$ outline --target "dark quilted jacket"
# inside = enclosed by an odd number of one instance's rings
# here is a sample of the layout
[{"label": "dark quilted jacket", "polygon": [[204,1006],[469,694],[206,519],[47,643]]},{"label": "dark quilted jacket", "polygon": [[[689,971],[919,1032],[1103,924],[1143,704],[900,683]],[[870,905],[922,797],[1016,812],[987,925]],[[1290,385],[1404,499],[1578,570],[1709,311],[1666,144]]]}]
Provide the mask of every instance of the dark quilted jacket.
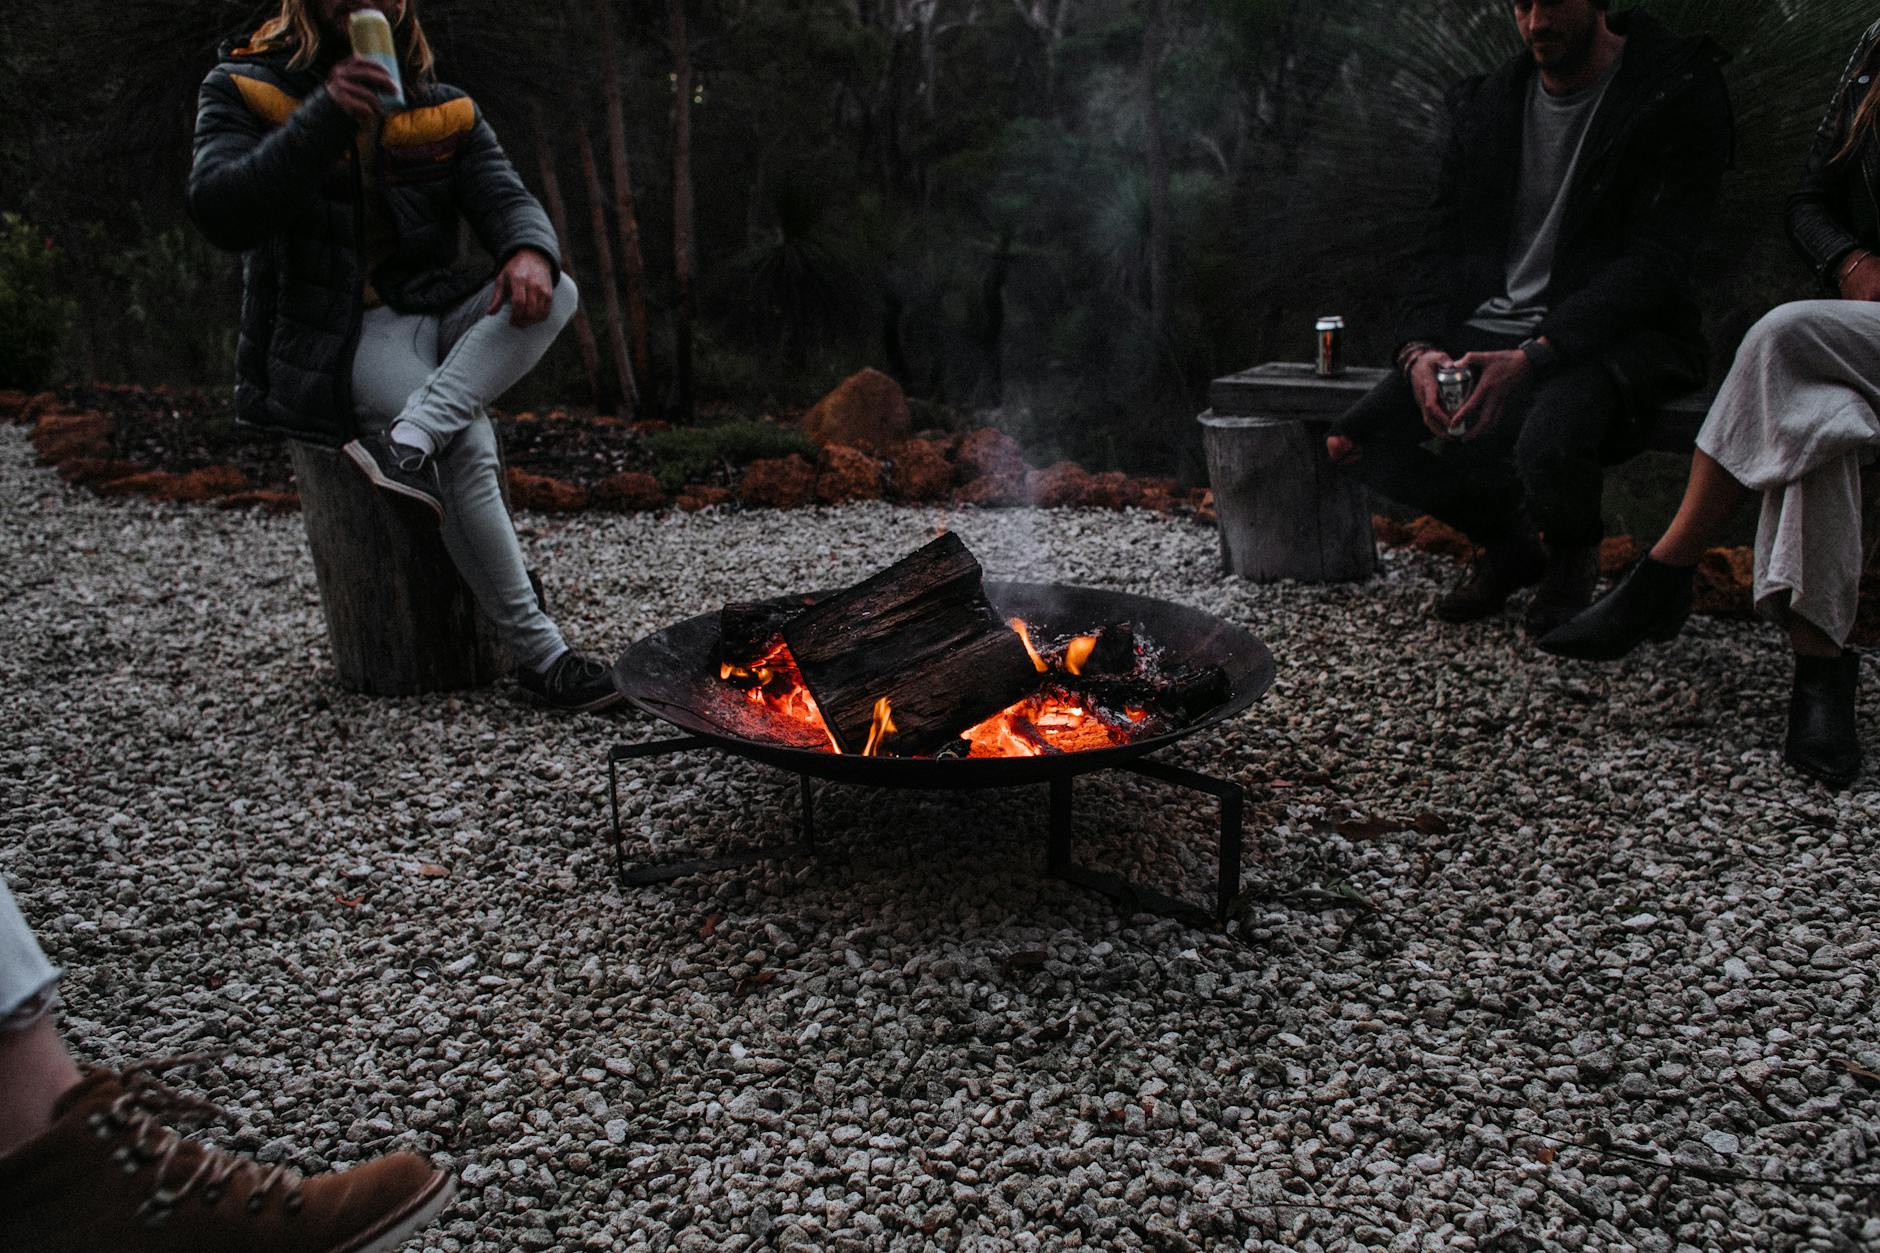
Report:
[{"label": "dark quilted jacket", "polygon": [[1854,248],[1880,249],[1880,141],[1870,135],[1849,161],[1837,162],[1832,159],[1845,143],[1857,108],[1870,89],[1875,71],[1875,45],[1880,42],[1879,22],[1866,32],[1845,71],[1808,154],[1801,185],[1789,201],[1788,224],[1795,245],[1831,294],[1838,294],[1837,276],[1841,262]]},{"label": "dark quilted jacket", "polygon": [[[344,443],[356,432],[349,382],[362,312],[363,183],[358,172],[354,121],[329,97],[314,72],[288,70],[289,51],[255,53],[230,46],[201,87],[187,202],[190,214],[216,245],[243,253],[244,290],[237,364],[237,411],[242,421],[324,444]],[[523,184],[473,100],[453,87],[406,83],[410,108],[386,119],[379,146],[380,182],[398,235],[397,251],[374,275],[374,287],[387,304],[402,312],[437,312],[449,307],[488,280],[488,274],[458,269],[459,222],[466,219],[485,249],[500,261],[528,246],[560,265],[556,238],[545,213]]]}]

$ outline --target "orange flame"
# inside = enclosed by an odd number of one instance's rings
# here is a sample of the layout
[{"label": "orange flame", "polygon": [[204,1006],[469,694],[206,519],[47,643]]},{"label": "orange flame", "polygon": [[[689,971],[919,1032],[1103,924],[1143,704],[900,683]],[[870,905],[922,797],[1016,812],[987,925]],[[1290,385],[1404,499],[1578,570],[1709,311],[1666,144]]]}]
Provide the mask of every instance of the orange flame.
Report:
[{"label": "orange flame", "polygon": [[[1034,757],[1056,752],[1085,751],[1123,745],[1139,734],[1147,712],[1133,707],[1100,716],[1073,693],[1047,680],[1039,690],[962,733],[972,757]],[[742,666],[720,663],[721,680],[735,681],[745,699],[777,719],[813,729],[833,753],[841,753],[786,644],[779,637],[763,655]],[[878,698],[863,756],[880,755],[886,736],[896,731],[888,698]],[[1064,658],[1072,674],[1087,661],[1095,636],[1073,638]],[[1051,668],[1035,648],[1023,621],[1014,617],[1009,623],[1041,671]]]},{"label": "orange flame", "polygon": [[896,730],[891,715],[891,704],[886,696],[877,699],[874,705],[871,727],[861,755],[865,757],[875,756],[882,740]]},{"label": "orange flame", "polygon": [[1041,673],[1049,671],[1048,664],[1038,651],[1032,641],[1028,626],[1021,618],[1014,617],[1007,620],[1007,624],[1020,638],[1037,671]]}]

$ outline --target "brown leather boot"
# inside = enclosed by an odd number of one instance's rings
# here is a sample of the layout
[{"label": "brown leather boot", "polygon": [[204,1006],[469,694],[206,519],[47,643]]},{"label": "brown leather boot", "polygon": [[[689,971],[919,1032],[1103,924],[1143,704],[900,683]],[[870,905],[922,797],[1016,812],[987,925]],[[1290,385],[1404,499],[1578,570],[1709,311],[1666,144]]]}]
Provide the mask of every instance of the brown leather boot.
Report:
[{"label": "brown leather boot", "polygon": [[454,1180],[412,1153],[391,1154],[346,1171],[304,1178],[281,1166],[269,1167],[183,1137],[164,1122],[219,1115],[215,1108],[175,1092],[151,1077],[165,1062],[116,1072],[93,1070],[60,1101],[48,1131],[0,1160],[0,1253],[352,1253],[386,1253],[434,1218],[454,1193]]},{"label": "brown leather boot", "polygon": [[1473,622],[1497,614],[1515,591],[1538,582],[1546,569],[1547,560],[1539,542],[1532,535],[1518,533],[1504,541],[1484,547],[1470,564],[1464,579],[1436,600],[1433,614],[1442,621],[1454,624]]}]

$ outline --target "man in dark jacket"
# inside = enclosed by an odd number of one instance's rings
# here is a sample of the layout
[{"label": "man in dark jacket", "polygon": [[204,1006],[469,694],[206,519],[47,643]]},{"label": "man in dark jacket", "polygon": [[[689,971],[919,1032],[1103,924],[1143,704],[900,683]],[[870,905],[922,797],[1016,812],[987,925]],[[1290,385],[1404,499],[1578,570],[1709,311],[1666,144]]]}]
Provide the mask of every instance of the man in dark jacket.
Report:
[{"label": "man in dark jacket", "polygon": [[[1437,617],[1459,623],[1496,614],[1516,588],[1540,583],[1525,624],[1541,635],[1587,606],[1596,577],[1604,463],[1638,450],[1631,425],[1665,401],[1702,383],[1705,351],[1687,270],[1733,152],[1733,129],[1719,52],[1709,40],[1676,37],[1643,13],[1607,14],[1609,0],[1512,0],[1513,13],[1528,51],[1492,74],[1463,82],[1450,96],[1451,123],[1436,192],[1400,313],[1396,372],[1334,424],[1327,451],[1384,496],[1459,527],[1482,549],[1464,581],[1436,602]],[[1471,371],[1473,391],[1452,413],[1442,404],[1435,372],[1453,364]]]},{"label": "man in dark jacket", "polygon": [[[532,368],[576,310],[575,285],[560,269],[556,235],[471,98],[432,79],[431,54],[411,0],[283,0],[280,12],[240,47],[230,47],[201,88],[187,206],[212,242],[243,253],[244,291],[236,402],[241,419],[291,436],[341,446],[373,483],[433,514],[454,563],[515,657],[520,684],[561,709],[597,709],[620,701],[606,664],[570,650],[533,590],[502,495],[500,456],[486,407]],[[383,66],[349,53],[348,22],[359,9],[378,9],[393,27],[404,97]],[[458,268],[459,223],[466,221],[496,264],[496,275]]]}]

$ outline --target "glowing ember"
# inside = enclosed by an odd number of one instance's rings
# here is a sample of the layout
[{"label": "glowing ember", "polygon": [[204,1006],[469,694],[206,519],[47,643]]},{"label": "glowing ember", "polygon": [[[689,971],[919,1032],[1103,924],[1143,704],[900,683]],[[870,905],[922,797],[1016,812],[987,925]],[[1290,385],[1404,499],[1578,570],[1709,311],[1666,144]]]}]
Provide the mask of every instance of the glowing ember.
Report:
[{"label": "glowing ember", "polygon": [[802,678],[795,661],[784,641],[778,637],[766,653],[747,666],[737,666],[726,663],[720,665],[721,680],[741,689],[751,702],[776,717],[811,727],[827,741],[831,751],[840,754],[841,750],[827,729],[815,700]]}]

